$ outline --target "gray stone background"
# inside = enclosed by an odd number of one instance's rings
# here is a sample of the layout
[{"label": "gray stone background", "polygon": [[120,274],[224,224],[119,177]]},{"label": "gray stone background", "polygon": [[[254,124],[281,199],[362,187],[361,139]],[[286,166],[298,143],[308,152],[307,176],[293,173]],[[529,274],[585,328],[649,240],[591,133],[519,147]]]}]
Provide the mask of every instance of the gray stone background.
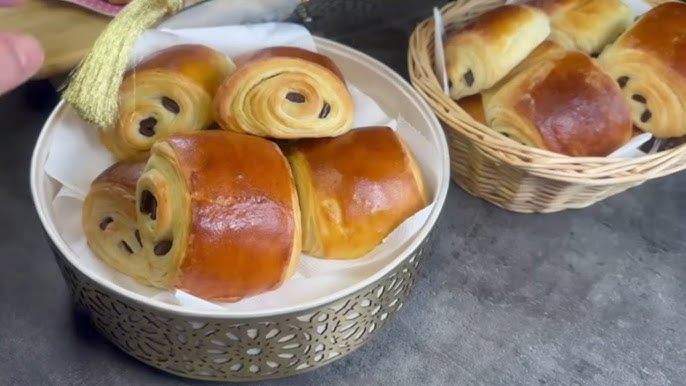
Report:
[{"label": "gray stone background", "polygon": [[[452,183],[443,214],[437,226],[431,254],[425,260],[419,282],[408,303],[382,332],[357,352],[329,366],[303,376],[264,383],[270,385],[676,385],[685,384],[686,316],[684,280],[686,276],[686,174],[682,173],[654,181],[586,209],[543,215],[524,215],[507,212],[471,196]],[[2,236],[0,282],[0,385],[175,385],[198,384],[151,369],[122,353],[98,335],[83,316],[72,311],[67,291],[47,246],[31,200],[28,180],[29,162],[34,142],[53,102],[43,84],[32,84],[0,99],[2,121],[0,163],[0,232]],[[406,77],[406,46],[413,24],[429,13],[431,2],[402,0],[382,18],[357,19],[358,28],[322,30],[325,21],[311,27],[321,35],[329,36],[377,57]]]}]

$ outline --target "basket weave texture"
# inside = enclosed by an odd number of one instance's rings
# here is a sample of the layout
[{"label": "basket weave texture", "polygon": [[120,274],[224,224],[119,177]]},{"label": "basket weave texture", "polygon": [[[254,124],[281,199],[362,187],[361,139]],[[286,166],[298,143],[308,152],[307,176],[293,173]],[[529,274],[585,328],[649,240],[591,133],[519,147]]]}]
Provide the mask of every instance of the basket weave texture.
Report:
[{"label": "basket weave texture", "polygon": [[[416,27],[410,39],[408,61],[411,82],[432,108],[442,122],[448,139],[451,163],[451,178],[467,192],[508,210],[525,213],[538,212],[544,213],[585,207],[653,179],[686,169],[686,145],[637,158],[571,157],[519,144],[476,121],[443,91],[434,69],[434,18],[428,18]],[[505,0],[457,0],[442,7],[441,12],[446,29],[461,28],[480,14],[504,4]],[[666,1],[652,0],[653,5]]]}]

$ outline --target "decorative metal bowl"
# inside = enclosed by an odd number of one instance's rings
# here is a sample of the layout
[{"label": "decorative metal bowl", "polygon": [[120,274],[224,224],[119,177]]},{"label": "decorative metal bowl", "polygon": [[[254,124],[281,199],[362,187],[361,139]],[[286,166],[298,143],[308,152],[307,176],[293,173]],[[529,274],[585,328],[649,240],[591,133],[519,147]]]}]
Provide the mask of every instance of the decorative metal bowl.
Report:
[{"label": "decorative metal bowl", "polygon": [[46,161],[55,123],[71,108],[62,102],[55,110],[42,130],[34,151],[31,168],[31,183],[34,202],[51,247],[76,304],[85,310],[100,333],[125,352],[149,365],[180,376],[206,380],[239,381],[285,377],[313,370],[349,354],[367,342],[401,309],[417,280],[419,267],[427,249],[429,237],[444,204],[449,182],[449,160],[446,140],[441,127],[430,109],[409,84],[383,64],[352,49],[322,38],[314,38],[319,51],[331,57],[340,67],[347,79],[377,101],[390,117],[399,114],[423,134],[439,151],[437,202],[427,221],[415,237],[407,242],[406,247],[391,263],[373,276],[348,289],[334,299],[325,299],[315,304],[277,314],[229,314],[225,312],[185,310],[178,307],[166,307],[100,278],[89,271],[66,244],[55,227],[52,201],[59,188],[58,184],[47,176],[43,168]]}]

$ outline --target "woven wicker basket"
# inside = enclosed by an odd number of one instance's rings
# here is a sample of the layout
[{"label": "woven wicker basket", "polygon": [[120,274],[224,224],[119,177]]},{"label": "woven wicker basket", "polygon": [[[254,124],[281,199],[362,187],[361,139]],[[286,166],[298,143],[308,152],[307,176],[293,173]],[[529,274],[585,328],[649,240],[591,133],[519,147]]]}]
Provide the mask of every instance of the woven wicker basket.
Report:
[{"label": "woven wicker basket", "polygon": [[[428,18],[418,25],[411,36],[408,57],[409,72],[412,83],[428,102],[443,123],[449,142],[452,179],[467,192],[508,210],[519,212],[553,212],[573,208],[582,208],[655,178],[671,174],[686,168],[686,144],[673,149],[642,157],[629,159],[589,157],[570,157],[522,145],[503,136],[476,121],[453,100],[444,93],[434,70],[434,18]],[[441,9],[444,23],[458,28],[484,12],[504,4],[505,0],[458,0],[448,4]],[[664,2],[653,0],[653,4]]]}]

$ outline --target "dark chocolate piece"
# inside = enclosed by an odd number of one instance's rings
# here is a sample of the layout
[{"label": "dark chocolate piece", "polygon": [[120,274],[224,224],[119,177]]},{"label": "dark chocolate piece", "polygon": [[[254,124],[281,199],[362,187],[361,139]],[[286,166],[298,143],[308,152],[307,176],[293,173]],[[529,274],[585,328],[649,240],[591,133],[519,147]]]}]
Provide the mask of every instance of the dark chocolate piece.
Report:
[{"label": "dark chocolate piece", "polygon": [[167,254],[170,250],[173,244],[171,240],[165,240],[156,244],[153,250],[154,254],[158,256],[161,256]]},{"label": "dark chocolate piece", "polygon": [[464,79],[468,87],[470,87],[472,86],[474,82],[474,78],[473,73],[470,69],[464,76]]},{"label": "dark chocolate piece", "polygon": [[305,103],[306,99],[305,96],[299,93],[295,92],[290,92],[286,95],[286,99],[294,103]]},{"label": "dark chocolate piece", "polygon": [[133,251],[126,241],[122,240],[121,243],[122,247],[130,254],[133,254]]},{"label": "dark chocolate piece", "polygon": [[152,220],[156,220],[157,201],[153,194],[148,190],[143,190],[141,193],[139,209],[141,213],[145,214],[149,214]]},{"label": "dark chocolate piece", "polygon": [[139,133],[147,137],[151,137],[155,135],[155,127],[157,123],[157,121],[154,117],[150,117],[141,121],[139,125]]},{"label": "dark chocolate piece", "polygon": [[176,101],[170,98],[165,96],[166,97],[162,97],[161,102],[164,108],[173,113],[177,114],[180,112],[180,108]]},{"label": "dark chocolate piece", "polygon": [[101,222],[99,226],[100,228],[100,229],[104,231],[108,226],[109,224],[113,222],[113,218],[108,216],[109,217],[105,217]]},{"label": "dark chocolate piece", "polygon": [[326,118],[329,114],[330,112],[330,108],[331,108],[329,104],[325,102],[323,107],[318,117],[318,118],[322,119]]}]

